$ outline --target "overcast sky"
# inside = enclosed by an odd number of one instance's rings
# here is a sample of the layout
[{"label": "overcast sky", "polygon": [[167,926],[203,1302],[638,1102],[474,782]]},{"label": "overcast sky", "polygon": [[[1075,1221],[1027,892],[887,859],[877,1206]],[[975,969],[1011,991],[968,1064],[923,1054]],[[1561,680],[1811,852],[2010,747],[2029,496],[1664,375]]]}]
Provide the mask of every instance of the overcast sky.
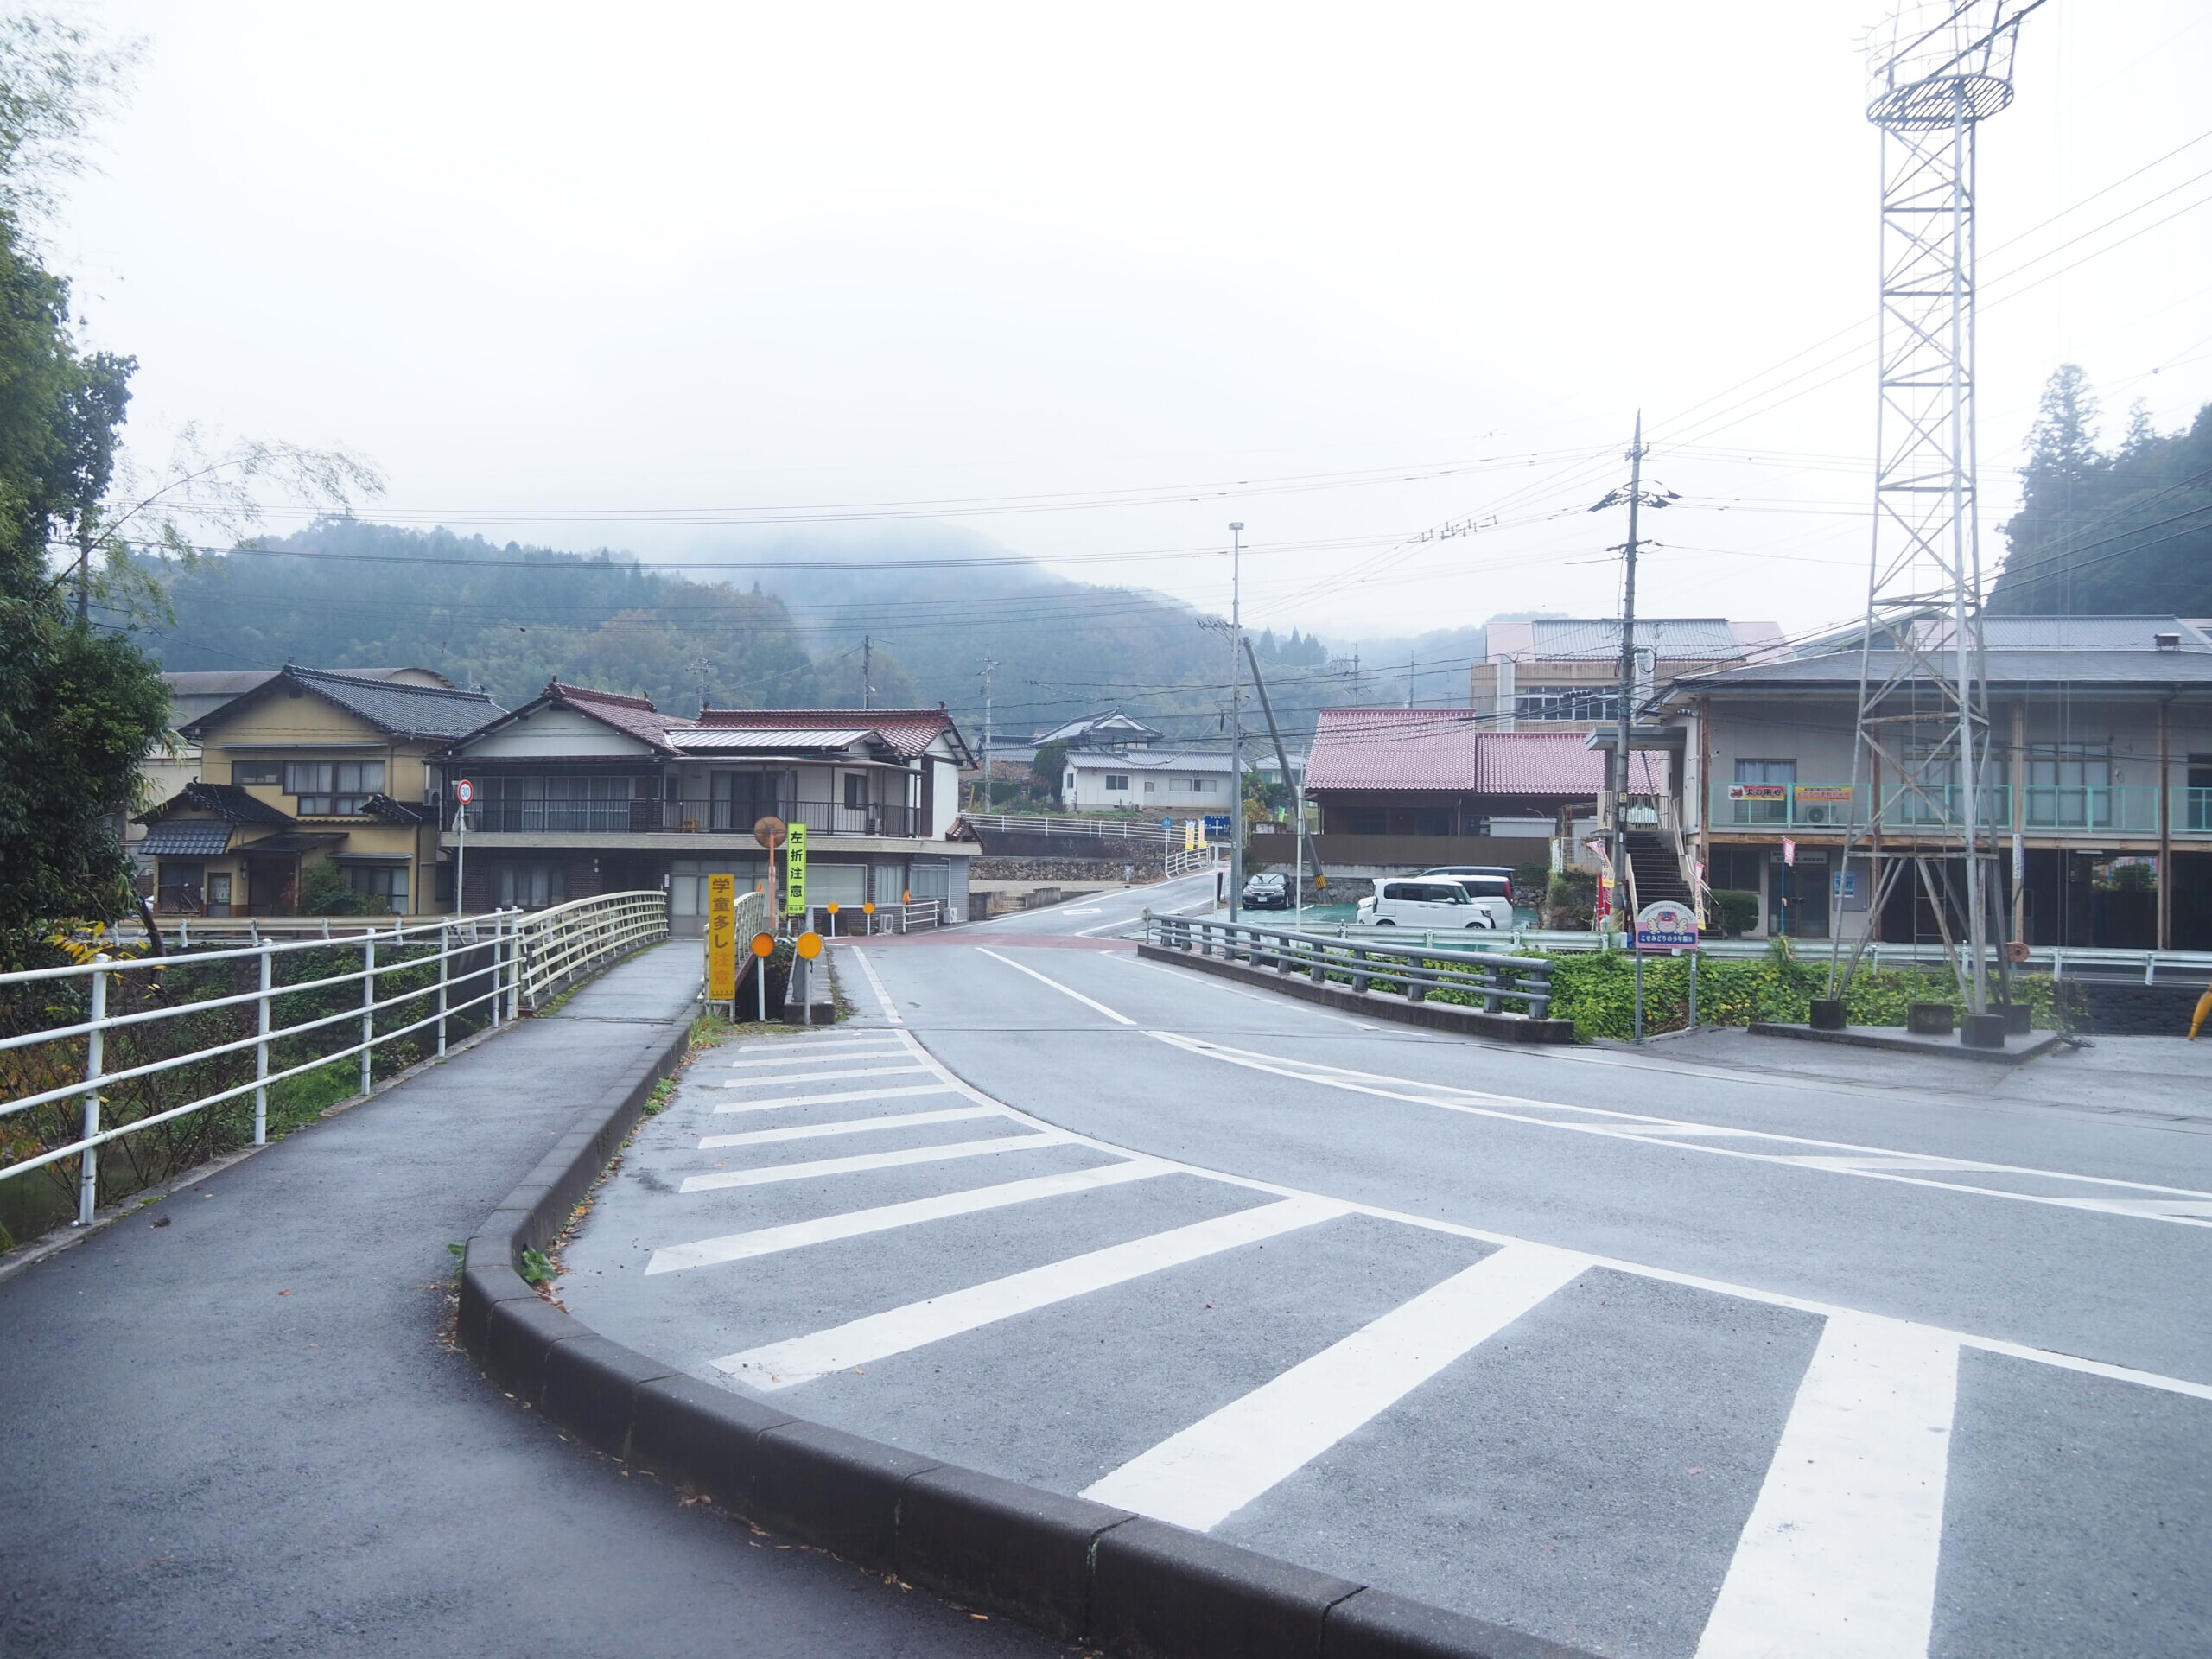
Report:
[{"label": "overcast sky", "polygon": [[[1864,36],[1880,0],[1562,5],[498,5],[109,3],[73,14],[146,42],[134,95],[49,238],[97,342],[140,357],[131,438],[156,460],[176,422],[357,451],[390,480],[370,517],[673,558],[826,515],[825,540],[890,546],[918,519],[851,520],[855,504],[903,504],[1091,581],[1139,582],[1225,607],[1227,521],[1247,524],[1246,619],[1344,633],[1414,632],[1530,607],[1605,614],[1617,605],[1620,517],[1580,511],[1616,481],[1638,406],[1656,442],[1650,474],[1688,499],[1652,520],[1641,609],[1817,625],[1864,605],[1878,135],[1865,120]],[[2212,10],[2201,0],[2051,0],[2024,25],[2015,105],[1982,128],[1984,556],[1994,561],[2037,390],[2062,359],[2088,370],[2116,431],[2137,395],[2171,428],[2212,395]],[[1427,526],[1496,517],[1477,536],[1400,545]]]}]

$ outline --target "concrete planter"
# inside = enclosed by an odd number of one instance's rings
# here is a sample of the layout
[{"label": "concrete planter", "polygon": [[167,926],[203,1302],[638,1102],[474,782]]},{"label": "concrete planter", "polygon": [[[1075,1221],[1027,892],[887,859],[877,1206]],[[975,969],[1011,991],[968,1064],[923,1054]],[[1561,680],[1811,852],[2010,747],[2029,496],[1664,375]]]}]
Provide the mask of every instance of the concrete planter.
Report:
[{"label": "concrete planter", "polygon": [[1951,1004],[1919,1001],[1908,1005],[1906,1028],[1912,1034],[1938,1036],[1951,1034],[1955,1028],[1955,1011]]},{"label": "concrete planter", "polygon": [[1843,1031],[1847,1026],[1845,1005],[1841,999],[1813,999],[1810,1003],[1809,1026],[1815,1030],[1827,1031]]}]

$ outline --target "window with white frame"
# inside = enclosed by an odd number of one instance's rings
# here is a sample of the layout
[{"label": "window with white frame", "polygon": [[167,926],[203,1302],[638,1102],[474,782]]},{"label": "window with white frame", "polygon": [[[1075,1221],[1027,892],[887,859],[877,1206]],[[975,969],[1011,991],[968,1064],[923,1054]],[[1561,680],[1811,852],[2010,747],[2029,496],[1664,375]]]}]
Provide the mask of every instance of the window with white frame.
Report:
[{"label": "window with white frame", "polygon": [[1618,693],[1616,689],[1594,686],[1537,686],[1517,689],[1515,696],[1515,714],[1517,718],[1535,721],[1611,721],[1618,719]]},{"label": "window with white frame", "polygon": [[381,761],[289,761],[284,767],[283,792],[297,798],[297,812],[300,817],[340,817],[360,816],[370,797],[385,790],[386,766]]}]

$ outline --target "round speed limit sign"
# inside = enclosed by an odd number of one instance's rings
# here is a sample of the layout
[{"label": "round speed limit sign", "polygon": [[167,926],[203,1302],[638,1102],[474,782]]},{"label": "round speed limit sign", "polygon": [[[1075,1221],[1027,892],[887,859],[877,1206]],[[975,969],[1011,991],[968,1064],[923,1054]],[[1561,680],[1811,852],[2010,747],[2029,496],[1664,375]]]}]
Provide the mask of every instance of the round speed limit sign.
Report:
[{"label": "round speed limit sign", "polygon": [[473,802],[474,795],[473,783],[466,779],[458,781],[454,787],[455,798],[460,804],[466,806]]}]

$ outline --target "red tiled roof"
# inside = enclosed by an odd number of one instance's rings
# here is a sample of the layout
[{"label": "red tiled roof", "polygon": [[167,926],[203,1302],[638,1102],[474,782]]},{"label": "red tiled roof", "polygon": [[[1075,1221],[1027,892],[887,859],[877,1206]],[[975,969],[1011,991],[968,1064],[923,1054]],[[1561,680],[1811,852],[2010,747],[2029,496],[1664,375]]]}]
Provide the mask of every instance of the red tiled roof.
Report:
[{"label": "red tiled roof", "polygon": [[[1309,791],[1438,791],[1497,796],[1592,797],[1605,785],[1606,756],[1586,747],[1581,733],[1498,733],[1485,729],[1486,717],[1472,710],[1440,709],[1342,709],[1320,710],[1306,777]],[[1641,753],[1635,757],[1638,791],[1664,789],[1667,773],[1663,758]]]},{"label": "red tiled roof", "polygon": [[941,734],[950,733],[957,747],[963,747],[948,711],[940,708],[899,709],[702,709],[696,724],[704,727],[838,728],[865,728],[879,733],[904,756],[910,759],[923,754]]},{"label": "red tiled roof", "polygon": [[547,701],[559,701],[575,708],[617,730],[671,754],[679,752],[665,734],[671,726],[688,723],[657,710],[650,699],[607,692],[555,681],[549,684],[543,696]]}]

